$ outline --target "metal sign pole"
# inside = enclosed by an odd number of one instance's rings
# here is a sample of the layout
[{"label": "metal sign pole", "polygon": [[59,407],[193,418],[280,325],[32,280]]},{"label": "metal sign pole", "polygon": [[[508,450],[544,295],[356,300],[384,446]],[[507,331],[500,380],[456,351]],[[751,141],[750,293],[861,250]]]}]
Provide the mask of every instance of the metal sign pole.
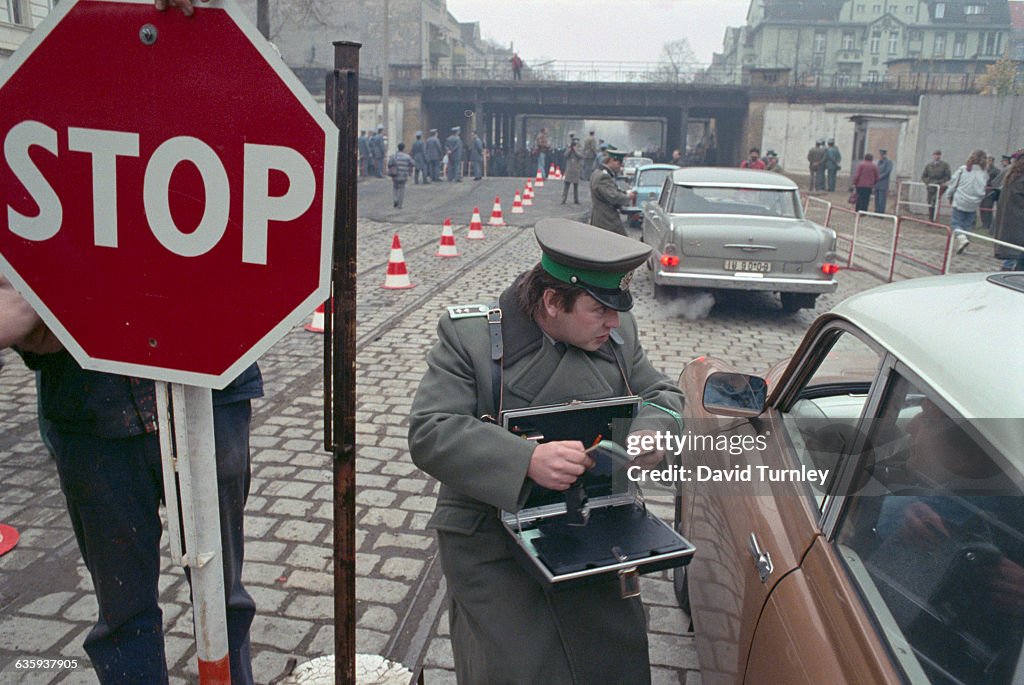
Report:
[{"label": "metal sign pole", "polygon": [[335,42],[335,68],[327,76],[327,112],[339,129],[337,182],[335,208],[335,230],[333,247],[331,304],[325,316],[324,366],[325,406],[325,449],[333,453],[334,515],[334,585],[335,681],[336,685],[355,685],[355,608],[355,490],[356,250],[356,197],[359,51],[360,43]]},{"label": "metal sign pole", "polygon": [[190,570],[192,591],[193,617],[197,649],[199,678],[201,685],[231,685],[228,648],[215,450],[212,393],[211,389],[174,384],[157,383],[157,401],[164,486],[172,560]]}]

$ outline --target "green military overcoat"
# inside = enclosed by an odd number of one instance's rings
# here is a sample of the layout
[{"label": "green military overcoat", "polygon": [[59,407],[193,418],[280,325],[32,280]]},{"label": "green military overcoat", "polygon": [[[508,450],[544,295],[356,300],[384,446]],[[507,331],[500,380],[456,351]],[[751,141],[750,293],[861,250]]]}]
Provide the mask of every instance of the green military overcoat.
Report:
[{"label": "green military overcoat", "polygon": [[614,175],[606,166],[601,165],[592,174],[590,180],[592,203],[591,225],[606,229],[624,235],[628,235],[619,216],[618,208],[628,205],[631,197],[617,187]]},{"label": "green military overcoat", "polygon": [[[622,600],[616,578],[571,590],[548,591],[526,573],[512,556],[513,541],[500,524],[499,511],[519,511],[533,487],[526,475],[534,445],[478,417],[495,412],[491,383],[492,371],[488,325],[483,317],[454,319],[446,313],[438,323],[439,340],[428,356],[428,369],[416,393],[411,412],[409,440],[413,462],[442,483],[430,527],[437,531],[440,555],[449,590],[450,630],[458,682],[473,685],[641,684],[650,682],[646,625],[640,599]],[[635,319],[628,312],[620,315],[619,335],[628,387],[608,342],[592,354],[572,346],[560,351],[514,303],[513,286],[499,298],[503,314],[503,409],[511,409],[577,400],[592,400],[633,394],[680,413],[683,399],[680,391],[652,367],[638,341]],[[676,433],[682,429],[675,417],[647,404],[634,420],[630,430],[648,429]]]}]

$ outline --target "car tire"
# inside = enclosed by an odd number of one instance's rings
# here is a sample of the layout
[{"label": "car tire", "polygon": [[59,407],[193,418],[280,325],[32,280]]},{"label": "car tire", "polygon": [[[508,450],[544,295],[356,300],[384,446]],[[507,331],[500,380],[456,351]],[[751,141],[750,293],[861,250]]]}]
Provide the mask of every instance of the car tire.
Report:
[{"label": "car tire", "polygon": [[688,593],[688,579],[686,566],[672,568],[673,590],[680,608],[689,615],[691,614],[691,608]]},{"label": "car tire", "polygon": [[814,309],[818,294],[808,293],[780,293],[780,297],[783,311],[787,313],[794,313],[801,309]]}]

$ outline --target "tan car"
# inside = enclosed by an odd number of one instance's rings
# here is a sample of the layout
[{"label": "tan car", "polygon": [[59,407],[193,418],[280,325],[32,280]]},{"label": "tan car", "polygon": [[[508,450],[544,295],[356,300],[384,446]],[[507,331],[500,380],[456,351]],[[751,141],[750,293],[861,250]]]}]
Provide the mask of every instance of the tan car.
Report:
[{"label": "tan car", "polygon": [[964,274],[890,284],[852,297],[815,321],[789,363],[763,378],[737,373],[721,361],[703,357],[688,364],[679,380],[686,395],[687,431],[747,442],[742,454],[710,440],[680,453],[677,471],[679,529],[699,550],[690,565],[677,576],[677,590],[692,612],[703,683],[828,683],[919,683],[1007,685],[1024,682],[1024,476],[1024,274]]}]

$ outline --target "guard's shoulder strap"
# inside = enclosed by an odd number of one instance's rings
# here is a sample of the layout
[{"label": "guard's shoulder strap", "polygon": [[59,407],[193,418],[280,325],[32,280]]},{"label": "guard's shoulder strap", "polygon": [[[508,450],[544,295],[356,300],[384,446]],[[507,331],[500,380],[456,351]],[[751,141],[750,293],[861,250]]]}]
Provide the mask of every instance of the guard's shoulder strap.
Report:
[{"label": "guard's shoulder strap", "polygon": [[457,305],[447,307],[449,317],[453,320],[476,317],[485,317],[491,307],[481,304],[470,304],[468,305]]}]

